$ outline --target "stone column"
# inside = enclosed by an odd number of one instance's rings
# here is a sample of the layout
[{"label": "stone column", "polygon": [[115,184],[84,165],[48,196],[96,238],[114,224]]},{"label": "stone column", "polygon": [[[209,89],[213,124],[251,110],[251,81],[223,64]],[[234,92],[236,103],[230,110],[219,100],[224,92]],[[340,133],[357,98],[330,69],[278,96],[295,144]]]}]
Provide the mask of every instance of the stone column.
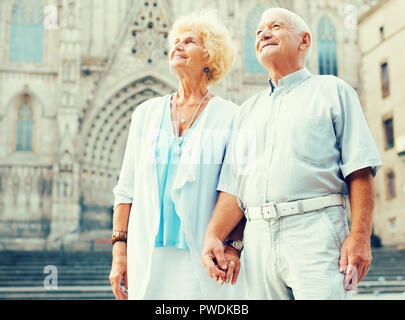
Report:
[{"label": "stone column", "polygon": [[63,0],[62,5],[61,12],[58,12],[60,19],[60,23],[59,27],[60,37],[58,85],[59,101],[57,118],[60,140],[61,141],[53,170],[52,214],[51,219],[50,234],[48,240],[48,248],[58,248],[63,241],[71,240],[78,237],[80,218],[79,187],[79,173],[80,169],[77,156],[77,145],[79,110],[78,99],[80,80],[80,24],[78,21],[81,1]]}]

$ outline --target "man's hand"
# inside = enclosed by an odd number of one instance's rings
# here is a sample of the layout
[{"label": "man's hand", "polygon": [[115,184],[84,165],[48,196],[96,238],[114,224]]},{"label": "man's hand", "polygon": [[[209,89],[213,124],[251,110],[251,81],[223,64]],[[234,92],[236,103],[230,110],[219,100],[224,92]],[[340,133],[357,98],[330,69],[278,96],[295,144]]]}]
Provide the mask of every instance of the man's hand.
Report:
[{"label": "man's hand", "polygon": [[370,244],[370,239],[368,234],[358,233],[350,233],[343,243],[341,249],[340,268],[340,272],[346,272],[344,283],[346,290],[351,290],[355,289],[359,282],[365,277],[368,272],[371,262],[372,258]]},{"label": "man's hand", "polygon": [[357,285],[367,274],[372,260],[370,244],[370,238],[372,226],[372,214],[374,206],[375,197],[374,182],[372,171],[370,167],[355,171],[346,178],[349,187],[349,191],[351,211],[351,230],[349,235],[342,244],[340,263],[340,272],[346,272],[345,279],[345,288],[352,291]]},{"label": "man's hand", "polygon": [[231,282],[232,285],[235,285],[240,271],[240,253],[235,249],[231,246],[223,246],[221,241],[214,237],[206,237],[204,244],[202,258],[202,262],[209,276],[222,285],[222,284]]},{"label": "man's hand", "polygon": [[[222,243],[227,237],[231,237],[231,239],[242,239],[243,232],[246,220],[244,218],[243,212],[238,205],[237,198],[234,196],[225,192],[220,192],[213,214],[206,231],[203,244],[201,261],[210,277],[222,284],[228,275],[228,279],[234,273],[233,283],[236,281],[239,270],[239,264],[229,253],[229,259],[234,261],[233,262],[230,267],[234,270],[227,275],[227,271],[229,262],[225,256],[225,251]],[[237,271],[236,278],[235,275],[236,270]]]}]

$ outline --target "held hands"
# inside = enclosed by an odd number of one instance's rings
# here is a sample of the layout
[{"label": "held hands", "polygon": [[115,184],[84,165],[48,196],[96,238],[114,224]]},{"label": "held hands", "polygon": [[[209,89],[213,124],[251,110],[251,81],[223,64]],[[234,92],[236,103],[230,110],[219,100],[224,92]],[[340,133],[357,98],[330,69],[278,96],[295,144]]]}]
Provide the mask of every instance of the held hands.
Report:
[{"label": "held hands", "polygon": [[343,243],[341,249],[340,268],[340,272],[345,274],[344,286],[346,290],[354,290],[358,284],[368,273],[372,258],[370,244],[370,237],[362,233],[350,233]]},{"label": "held hands", "polygon": [[229,263],[228,265],[225,279],[220,278],[219,280],[222,285],[224,280],[225,280],[225,283],[229,283],[231,281],[232,286],[233,284],[234,286],[236,282],[240,271],[240,252],[231,246],[225,246],[225,252],[224,250],[225,259],[230,262]]},{"label": "held hands", "polygon": [[201,260],[209,276],[222,285],[222,284],[231,282],[232,285],[235,285],[239,274],[240,268],[240,254],[237,250],[230,246],[223,246],[222,242],[218,238],[214,237],[206,237],[203,245],[202,256]]},{"label": "held hands", "polygon": [[127,264],[126,247],[126,243],[122,242],[115,242],[113,249],[113,255],[111,272],[109,277],[113,292],[117,300],[128,300],[128,297],[121,286],[122,277],[124,280],[125,289],[128,290],[127,275]]}]

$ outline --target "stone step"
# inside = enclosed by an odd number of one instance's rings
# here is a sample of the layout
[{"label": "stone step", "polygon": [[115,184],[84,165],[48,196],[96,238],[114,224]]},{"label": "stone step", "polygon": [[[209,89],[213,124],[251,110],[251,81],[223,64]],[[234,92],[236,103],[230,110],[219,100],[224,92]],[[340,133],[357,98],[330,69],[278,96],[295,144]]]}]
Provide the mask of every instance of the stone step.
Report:
[{"label": "stone step", "polygon": [[387,287],[385,286],[369,288],[365,287],[361,287],[359,286],[357,290],[357,293],[361,294],[363,293],[367,294],[366,293],[380,294],[387,293],[403,293],[404,295],[404,300],[405,298],[405,286],[399,287]]},{"label": "stone step", "polygon": [[405,275],[393,276],[388,276],[384,274],[377,276],[371,276],[367,275],[363,280],[364,281],[400,281],[405,279]]},{"label": "stone step", "polygon": [[93,300],[97,299],[110,300],[115,299],[110,286],[59,286],[54,289],[45,289],[44,287],[34,286],[32,287],[0,288],[0,300],[16,299],[20,300],[43,299],[49,299],[56,300],[60,299],[67,300],[71,299],[78,300]]},{"label": "stone step", "polygon": [[391,287],[400,286],[404,286],[405,288],[405,280],[400,280],[382,281],[366,281],[364,280],[361,282],[362,286],[372,287],[379,286],[387,286]]},{"label": "stone step", "polygon": [[[28,265],[39,265],[52,264],[75,265],[86,265],[90,266],[102,264],[107,263],[111,263],[112,259],[104,259],[94,260],[90,259],[84,260],[79,260],[79,259],[71,261],[65,261],[62,259],[40,259],[33,257],[34,258],[23,260],[19,259],[11,261],[1,261],[1,265],[3,266]],[[76,259],[73,257],[69,258],[72,259]]]},{"label": "stone step", "polygon": [[360,282],[356,291],[361,294],[362,293],[373,293],[377,294],[386,293],[405,293],[405,280],[400,280],[378,281],[370,281],[366,279],[364,279],[364,280]]},{"label": "stone step", "polygon": [[0,300],[115,300],[115,296],[101,293],[70,293],[56,294],[44,293],[46,294],[38,293],[20,293],[22,294],[16,293],[18,294],[8,294],[4,296],[0,295]]},{"label": "stone step", "polygon": [[[57,266],[56,270],[59,276],[60,275],[78,275],[80,276],[82,274],[87,276],[88,275],[97,275],[102,274],[109,273],[110,269],[110,267],[101,269],[94,270],[93,272],[88,269],[74,268],[76,269],[66,269],[58,268]],[[38,269],[34,269],[26,270],[22,269],[14,270],[6,270],[2,272],[0,270],[0,277],[7,275],[11,275],[15,276],[20,275],[40,275],[45,274],[44,269],[45,268],[40,268]],[[50,272],[45,272],[48,273]]]},{"label": "stone step", "polygon": [[390,276],[405,275],[405,270],[395,270],[391,271],[381,270],[373,270],[368,272],[368,275],[372,276],[376,276],[385,275]]},{"label": "stone step", "polygon": [[[68,270],[64,271],[57,268],[57,276],[60,277],[66,276],[69,277],[90,277],[94,276],[96,277],[105,275],[110,273],[110,269],[99,270],[93,272],[83,271],[82,273],[80,269],[74,270]],[[0,273],[0,279],[3,279],[9,277],[17,278],[26,276],[27,277],[44,277],[49,274],[49,272],[45,272],[42,268],[36,271],[34,270],[27,271],[23,270],[17,270],[8,272]]]},{"label": "stone step", "polygon": [[[110,252],[7,252],[0,252],[0,299],[84,299],[88,300],[99,299],[114,299],[108,277],[110,272],[112,257]],[[405,251],[387,250],[384,248],[373,251],[373,260],[368,274],[358,287],[357,294],[378,294],[387,292],[400,293],[405,292]],[[43,285],[44,279],[48,274],[43,272],[46,265],[53,265],[57,267],[58,275],[58,290],[46,290]]]},{"label": "stone step", "polygon": [[[98,270],[93,271],[95,272],[91,272],[88,270],[82,270],[78,268],[74,270],[63,270],[59,268],[57,268],[58,277],[59,276],[67,275],[72,276],[78,276],[80,277],[82,275],[86,276],[90,276],[94,275],[96,276],[108,274],[110,272],[110,268],[106,268]],[[45,275],[50,273],[48,272],[44,272],[43,268],[39,269],[29,270],[15,270],[3,271],[5,272],[0,271],[0,279],[10,276],[12,277],[25,276],[40,276]]]},{"label": "stone step", "polygon": [[[110,283],[108,279],[98,280],[85,280],[81,279],[77,280],[62,280],[58,279],[58,286],[98,286],[103,285],[101,286],[106,286],[110,285]],[[14,280],[10,281],[2,281],[1,284],[1,288],[24,287],[32,287],[43,286],[44,281],[43,280],[35,281],[25,280],[17,281]]]},{"label": "stone step", "polygon": [[103,260],[112,257],[112,252],[97,252],[77,251],[73,252],[63,251],[17,251],[19,252],[11,251],[1,251],[1,255],[3,260],[5,261],[19,259],[25,260],[26,259],[37,258],[58,259],[63,259],[67,260],[72,257],[83,259],[85,260],[89,259],[93,260],[94,259],[99,259]]},{"label": "stone step", "polygon": [[[75,283],[75,284],[90,283],[100,283],[109,284],[109,279],[107,275],[106,277],[94,279],[84,278],[58,278],[57,281],[60,285],[67,285]],[[45,276],[44,278],[40,278],[32,279],[28,278],[12,279],[7,279],[1,280],[0,285],[0,287],[11,286],[20,286],[25,283],[32,285],[34,284],[37,285],[42,285],[45,280]]]}]

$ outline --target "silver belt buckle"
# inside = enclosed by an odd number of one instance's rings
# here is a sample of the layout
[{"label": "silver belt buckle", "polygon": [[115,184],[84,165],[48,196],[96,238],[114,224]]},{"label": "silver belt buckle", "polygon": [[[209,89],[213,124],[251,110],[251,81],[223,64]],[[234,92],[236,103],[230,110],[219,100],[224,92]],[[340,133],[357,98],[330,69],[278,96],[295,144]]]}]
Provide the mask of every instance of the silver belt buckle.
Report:
[{"label": "silver belt buckle", "polygon": [[278,213],[277,215],[276,205],[274,202],[270,202],[268,203],[262,204],[261,209],[261,213],[264,220],[270,220],[279,218]]}]

